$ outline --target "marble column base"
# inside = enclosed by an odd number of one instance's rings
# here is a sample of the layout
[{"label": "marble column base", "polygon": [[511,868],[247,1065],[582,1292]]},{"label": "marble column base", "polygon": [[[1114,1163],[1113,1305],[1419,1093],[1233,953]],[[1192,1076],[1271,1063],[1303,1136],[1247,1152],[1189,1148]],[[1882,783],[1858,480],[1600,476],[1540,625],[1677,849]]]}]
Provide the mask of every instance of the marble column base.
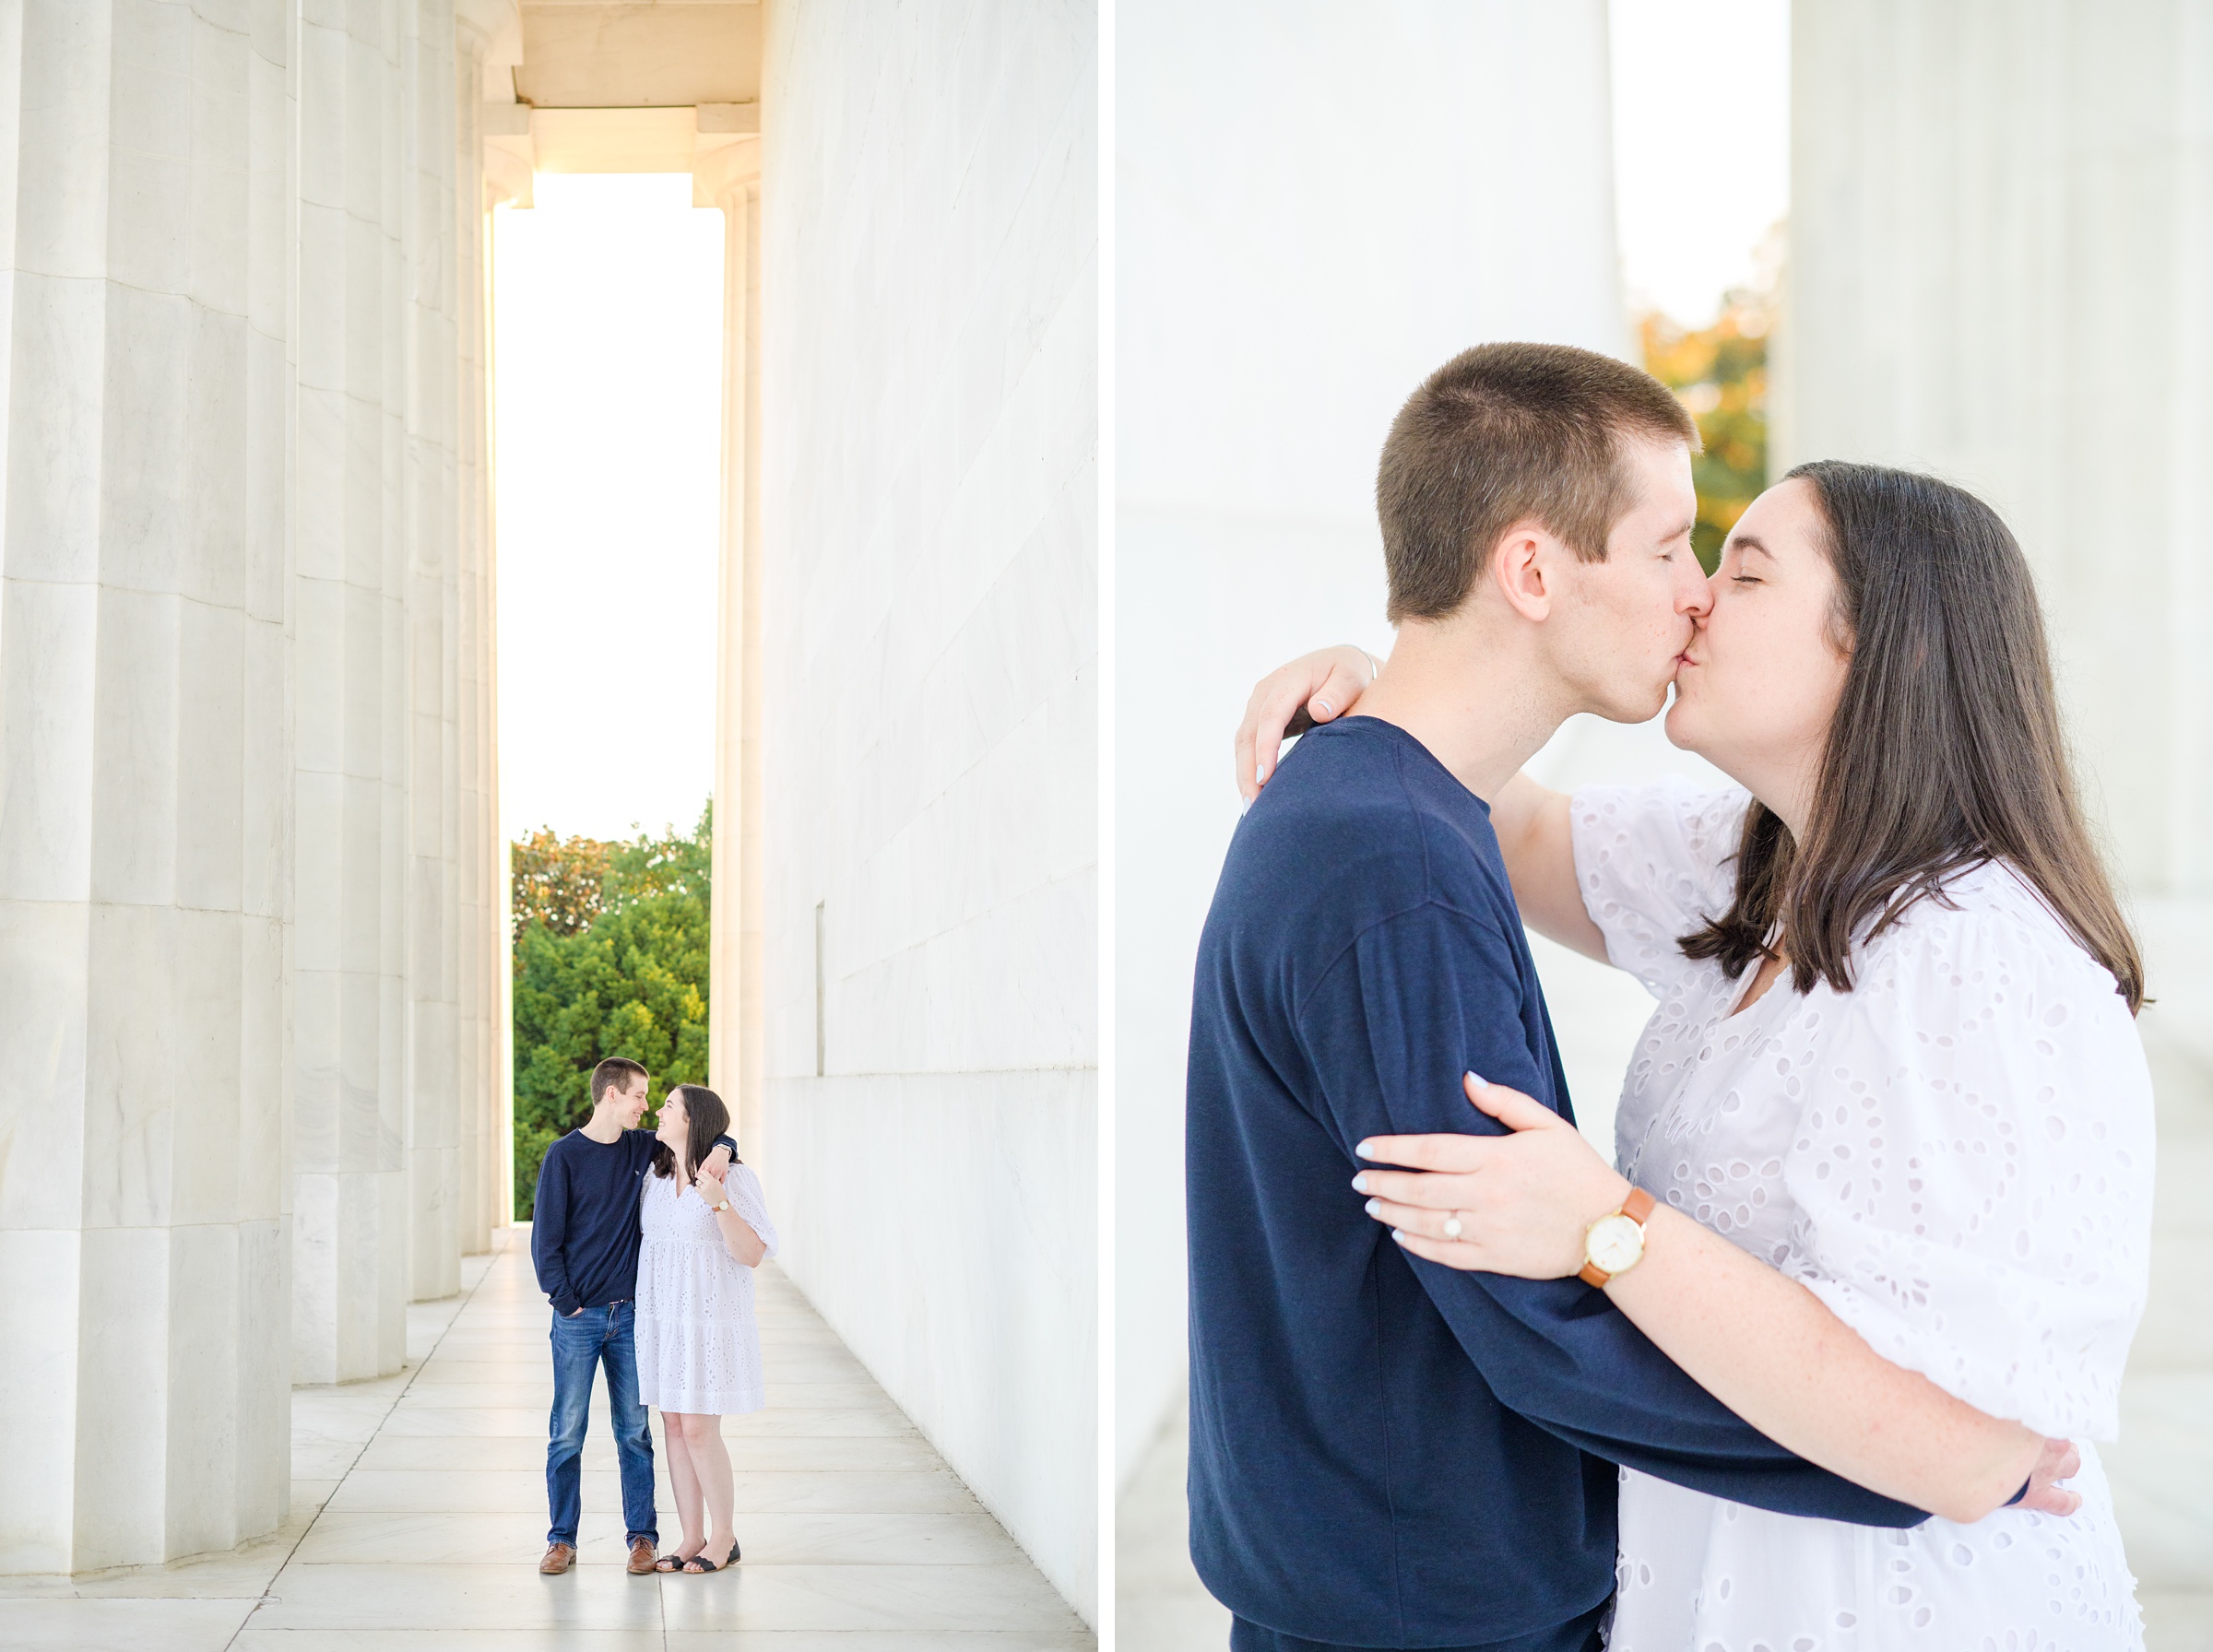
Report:
[{"label": "marble column base", "polygon": [[282,1363],[241,1356],[283,1338],[288,1318],[290,1224],[281,1220],[161,1227],[0,1231],[0,1573],[65,1573],[156,1563],[232,1546],[276,1528],[288,1514],[290,1391]]},{"label": "marble column base", "polygon": [[404,1171],[300,1173],[294,1180],[292,1328],[294,1384],[332,1384],[364,1380],[391,1374],[402,1365],[405,1352],[407,1182]]}]

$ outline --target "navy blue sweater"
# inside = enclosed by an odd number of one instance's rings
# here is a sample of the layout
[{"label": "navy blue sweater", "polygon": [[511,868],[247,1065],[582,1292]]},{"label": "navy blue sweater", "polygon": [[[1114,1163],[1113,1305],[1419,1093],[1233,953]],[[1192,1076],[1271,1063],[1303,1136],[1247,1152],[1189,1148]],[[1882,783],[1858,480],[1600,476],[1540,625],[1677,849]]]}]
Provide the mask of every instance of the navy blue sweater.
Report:
[{"label": "navy blue sweater", "polygon": [[[624,1130],[614,1144],[602,1144],[575,1129],[550,1146],[538,1173],[532,1221],[532,1255],[538,1282],[557,1312],[567,1317],[581,1307],[596,1307],[634,1298],[640,1242],[639,1198],[643,1176],[650,1167],[656,1139],[650,1130]],[[717,1139],[736,1158],[736,1143],[726,1135]]]},{"label": "navy blue sweater", "polygon": [[1666,1359],[1598,1292],[1573,1279],[1534,1281],[1450,1270],[1402,1252],[1349,1187],[1362,1139],[1386,1133],[1498,1130],[1462,1093],[1464,1070],[1512,1086],[1572,1117],[1542,994],[1485,807],[1402,729],[1355,716],[1301,739],[1239,826],[1221,876],[1197,961],[1187,1105],[1191,1372],[1189,1488],[1192,1559],[1211,1591],[1240,1616],[1299,1637],[1361,1646],[1449,1647],[1536,1634],[1588,1612],[1613,1588],[1617,1462],[1752,1506],[1876,1526],[1910,1527],[1926,1516],[1804,1463],[1735,1417]]}]

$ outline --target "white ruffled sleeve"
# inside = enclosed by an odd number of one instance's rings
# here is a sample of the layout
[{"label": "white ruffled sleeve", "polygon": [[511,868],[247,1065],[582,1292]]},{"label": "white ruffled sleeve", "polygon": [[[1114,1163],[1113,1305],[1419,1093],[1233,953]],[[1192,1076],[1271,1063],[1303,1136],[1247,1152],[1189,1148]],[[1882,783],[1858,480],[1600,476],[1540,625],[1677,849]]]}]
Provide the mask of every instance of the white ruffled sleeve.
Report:
[{"label": "white ruffled sleeve", "polygon": [[1733,898],[1735,855],[1749,798],[1743,789],[1700,790],[1675,778],[1641,787],[1593,786],[1577,790],[1570,801],[1573,859],[1586,910],[1604,934],[1610,962],[1636,975],[1657,997],[1665,996],[1691,964],[1682,954],[1678,939],[1727,909]]},{"label": "white ruffled sleeve", "polygon": [[[2127,1350],[2147,1295],[2153,1160],[2152,1096],[2141,1043],[2112,978],[2025,896],[1991,904],[1968,895],[1958,912],[1923,900],[1900,927],[1868,949],[1856,991],[1827,1002],[1818,1012],[1840,1017],[1782,1170],[1798,1211],[1790,1270],[1891,1363],[1919,1372],[1975,1408],[2055,1437],[2110,1439],[2117,1433],[2117,1396]],[[1985,889],[2010,875],[1987,867],[1970,878]]]},{"label": "white ruffled sleeve", "polygon": [[775,1256],[778,1246],[776,1232],[769,1216],[763,1187],[754,1173],[746,1164],[734,1165],[725,1189],[738,1213],[763,1241],[768,1257]]}]

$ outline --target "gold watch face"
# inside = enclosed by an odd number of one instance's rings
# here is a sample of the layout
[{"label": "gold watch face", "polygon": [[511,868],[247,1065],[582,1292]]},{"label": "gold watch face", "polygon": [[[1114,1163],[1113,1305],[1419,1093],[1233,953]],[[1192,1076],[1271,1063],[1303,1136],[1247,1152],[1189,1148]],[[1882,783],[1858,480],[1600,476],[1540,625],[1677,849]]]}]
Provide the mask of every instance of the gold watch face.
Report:
[{"label": "gold watch face", "polygon": [[1586,1250],[1588,1260],[1608,1275],[1619,1275],[1642,1257],[1643,1233],[1638,1223],[1624,1214],[1616,1213],[1602,1219],[1592,1226],[1588,1233]]}]

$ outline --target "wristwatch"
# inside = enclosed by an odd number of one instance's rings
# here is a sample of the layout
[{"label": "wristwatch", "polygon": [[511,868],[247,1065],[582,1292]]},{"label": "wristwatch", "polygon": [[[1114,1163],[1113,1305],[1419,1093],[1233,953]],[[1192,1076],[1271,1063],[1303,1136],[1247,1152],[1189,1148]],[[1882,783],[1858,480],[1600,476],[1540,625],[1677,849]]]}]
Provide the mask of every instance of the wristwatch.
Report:
[{"label": "wristwatch", "polygon": [[1625,1272],[1640,1261],[1644,1249],[1644,1224],[1656,1207],[1652,1197],[1642,1188],[1633,1188],[1619,1210],[1598,1219],[1586,1230],[1585,1262],[1578,1276],[1593,1287],[1603,1287],[1614,1277]]}]

